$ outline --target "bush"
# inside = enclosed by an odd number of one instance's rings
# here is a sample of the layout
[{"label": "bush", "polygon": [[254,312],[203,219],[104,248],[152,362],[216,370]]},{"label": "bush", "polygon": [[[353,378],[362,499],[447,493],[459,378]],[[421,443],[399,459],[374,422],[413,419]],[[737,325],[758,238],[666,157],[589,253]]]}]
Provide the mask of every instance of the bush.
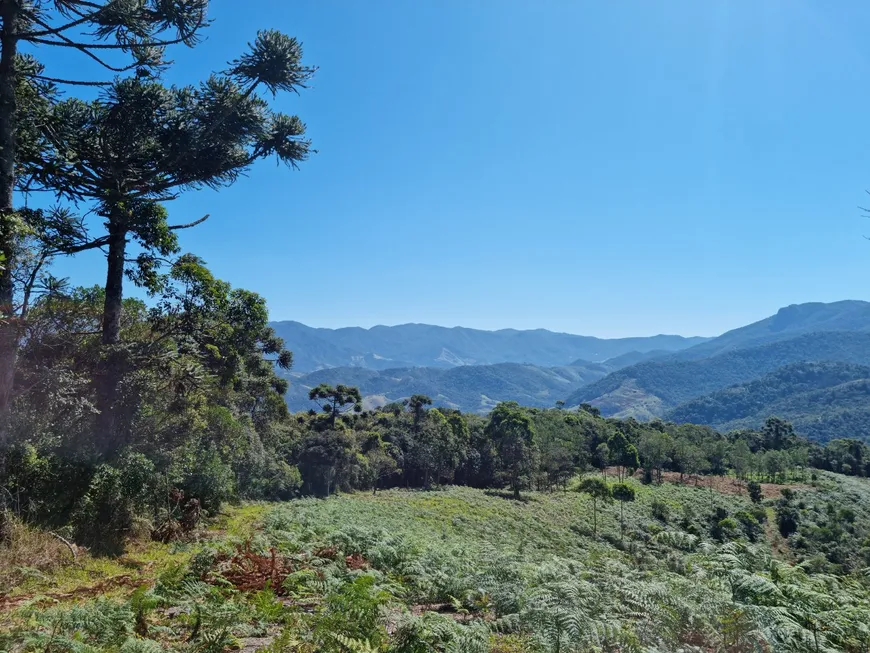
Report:
[{"label": "bush", "polygon": [[754,503],[760,503],[763,497],[761,487],[759,483],[755,481],[750,481],[747,485],[747,489],[750,499]]},{"label": "bush", "polygon": [[200,452],[197,457],[177,473],[180,477],[177,484],[178,489],[182,490],[186,496],[198,499],[203,509],[209,511],[216,511],[223,502],[235,497],[235,489],[234,476],[231,467],[222,460],[220,454],[213,448]]},{"label": "bush", "polygon": [[751,511],[740,511],[735,513],[734,517],[739,523],[747,537],[751,541],[755,542],[762,531],[759,521]]},{"label": "bush", "polygon": [[780,533],[783,537],[787,537],[794,533],[798,530],[800,515],[798,510],[791,501],[792,493],[786,494],[786,490],[783,490],[783,498],[778,501],[776,507],[776,511],[777,525]]},{"label": "bush", "polygon": [[79,501],[86,492],[95,469],[91,462],[74,456],[60,456],[50,453],[44,454],[31,445],[25,444],[6,450],[5,469],[0,469],[0,489],[5,488],[6,497],[11,498],[8,507],[28,520],[58,526],[66,524]]},{"label": "bush", "polygon": [[670,515],[670,506],[665,502],[658,499],[653,499],[651,506],[653,517],[665,523],[668,522]]},{"label": "bush", "polygon": [[260,472],[260,477],[252,480],[251,485],[244,494],[249,497],[266,500],[288,500],[298,496],[302,486],[302,478],[298,468],[281,460],[275,460],[268,463]]},{"label": "bush", "polygon": [[84,544],[97,553],[118,555],[123,552],[124,540],[132,534],[137,522],[137,516],[147,512],[153,505],[156,495],[153,484],[156,479],[153,463],[140,454],[126,454],[118,461],[117,466],[100,465],[92,477],[87,491],[73,514],[72,522],[76,541]]}]

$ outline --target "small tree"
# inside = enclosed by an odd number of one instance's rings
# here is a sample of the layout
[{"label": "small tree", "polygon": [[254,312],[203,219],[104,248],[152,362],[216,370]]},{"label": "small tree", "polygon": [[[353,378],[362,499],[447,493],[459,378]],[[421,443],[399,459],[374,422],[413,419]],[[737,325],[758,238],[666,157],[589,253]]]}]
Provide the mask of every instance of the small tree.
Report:
[{"label": "small tree", "polygon": [[775,509],[778,528],[781,535],[786,538],[798,530],[800,515],[798,508],[794,505],[793,500],[795,495],[792,490],[786,488],[782,490],[782,498],[778,500]]},{"label": "small tree", "polygon": [[362,411],[360,392],[358,388],[339,384],[335,387],[323,383],[309,391],[309,399],[317,402],[330,417],[330,428],[334,429],[337,417],[342,414],[351,410],[358,413]]},{"label": "small tree", "polygon": [[633,502],[635,499],[635,489],[626,483],[618,483],[612,487],[611,492],[613,498],[620,502],[620,537],[622,542],[624,538],[624,504],[627,502]]},{"label": "small tree", "polygon": [[578,411],[581,411],[593,416],[594,417],[600,417],[601,413],[599,408],[595,406],[591,405],[587,403],[581,403],[578,408]]},{"label": "small tree", "polygon": [[705,467],[707,461],[703,450],[698,446],[682,439],[678,439],[673,449],[673,462],[680,474],[680,480],[682,481],[686,473],[690,476],[700,473]]},{"label": "small tree", "polygon": [[627,473],[632,473],[640,466],[638,450],[621,431],[617,431],[614,435],[610,437],[608,443],[612,459],[616,463],[620,482],[624,479]]},{"label": "small tree", "polygon": [[606,469],[610,461],[610,449],[607,443],[603,442],[596,447],[594,455],[594,464],[606,478]]},{"label": "small tree", "polygon": [[578,491],[587,494],[591,497],[593,506],[593,535],[597,537],[597,504],[599,500],[605,501],[609,501],[612,496],[610,488],[606,481],[601,478],[594,477],[592,478],[584,478],[578,487]]},{"label": "small tree", "polygon": [[792,424],[778,417],[773,416],[766,418],[762,431],[765,450],[782,450],[794,446],[796,438]]},{"label": "small tree", "polygon": [[738,439],[731,447],[728,455],[729,461],[738,479],[744,480],[750,467],[750,462],[752,454],[748,445],[744,439]]},{"label": "small tree", "polygon": [[747,490],[750,498],[753,503],[757,504],[761,502],[762,498],[762,490],[760,484],[756,481],[752,480],[747,485]]},{"label": "small tree", "polygon": [[670,453],[673,448],[671,438],[667,434],[656,431],[651,431],[642,436],[639,443],[639,449],[644,468],[653,470],[656,480],[661,484],[663,467],[668,463]]},{"label": "small tree", "polygon": [[353,456],[353,441],[349,434],[344,431],[328,430],[323,432],[314,432],[299,443],[298,454],[299,466],[302,477],[309,491],[319,495],[330,496],[342,472],[351,464]]},{"label": "small tree", "polygon": [[367,459],[369,472],[371,477],[373,494],[377,493],[378,486],[381,480],[389,477],[401,471],[395,458],[388,452],[387,447],[384,443],[380,443],[367,453],[365,455]]}]

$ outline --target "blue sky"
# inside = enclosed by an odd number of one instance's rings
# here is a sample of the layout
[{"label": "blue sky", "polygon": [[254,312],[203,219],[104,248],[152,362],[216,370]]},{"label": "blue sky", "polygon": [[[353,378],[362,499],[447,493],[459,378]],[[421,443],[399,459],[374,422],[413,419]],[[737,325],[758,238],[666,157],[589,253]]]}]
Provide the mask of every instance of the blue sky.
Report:
[{"label": "blue sky", "polygon": [[[190,194],[168,206],[178,222],[211,214],[208,223],[182,234],[182,247],[202,256],[219,277],[265,295],[273,317],[329,327],[417,322],[485,328],[539,328],[608,337],[665,333],[709,336],[766,316],[790,303],[868,298],[870,221],[859,212],[870,186],[870,6],[860,1],[825,3],[796,0],[753,2],[523,0],[325,1],[248,0],[243,11],[230,0],[213,0],[207,41],[192,51],[174,50],[171,82],[193,83],[240,53],[259,28],[277,28],[303,41],[307,63],[320,67],[312,86],[300,96],[280,97],[275,107],[302,116],[318,153],[296,173],[262,162],[232,188]],[[101,283],[104,262],[98,253],[60,262],[57,271],[83,284]],[[45,52],[48,74],[81,73],[84,63]]]}]

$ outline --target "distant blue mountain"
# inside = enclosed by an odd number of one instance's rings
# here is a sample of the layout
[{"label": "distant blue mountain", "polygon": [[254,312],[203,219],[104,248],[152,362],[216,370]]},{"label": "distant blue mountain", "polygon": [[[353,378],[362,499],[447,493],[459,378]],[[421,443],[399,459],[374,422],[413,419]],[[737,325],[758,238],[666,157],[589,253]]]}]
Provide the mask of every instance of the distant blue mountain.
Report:
[{"label": "distant blue mountain", "polygon": [[294,373],[304,373],[333,367],[357,367],[376,370],[405,367],[432,367],[444,369],[467,365],[484,365],[500,363],[523,363],[546,367],[567,366],[578,360],[596,362],[630,354],[643,357],[647,352],[672,353],[706,342],[706,338],[669,335],[612,339],[557,333],[541,329],[524,331],[511,329],[488,331],[458,327],[450,328],[421,324],[410,324],[395,326],[376,326],[369,329],[354,327],[336,329],[314,328],[292,321],[281,321],[272,325],[294,355]]}]

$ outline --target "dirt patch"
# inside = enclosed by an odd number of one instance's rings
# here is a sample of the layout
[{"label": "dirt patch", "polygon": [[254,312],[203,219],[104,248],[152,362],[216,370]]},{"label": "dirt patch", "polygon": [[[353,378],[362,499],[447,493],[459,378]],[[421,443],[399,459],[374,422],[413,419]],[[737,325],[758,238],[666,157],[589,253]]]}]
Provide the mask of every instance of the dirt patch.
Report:
[{"label": "dirt patch", "polygon": [[[714,490],[723,494],[740,495],[747,495],[746,483],[730,476],[710,476],[691,474],[681,475],[677,472],[664,471],[662,475],[662,480],[669,483],[687,485],[709,489],[711,482]],[[782,490],[786,488],[795,490],[802,489],[813,489],[813,487],[805,484],[795,483],[778,484],[768,483],[759,483],[763,497],[767,499],[779,499],[782,495]],[[607,477],[613,481],[617,478],[618,468],[609,466],[606,471]],[[639,479],[643,478],[643,470],[639,469],[634,473],[633,478]]]},{"label": "dirt patch", "polygon": [[[746,483],[730,476],[715,476],[683,475],[682,480],[678,472],[662,472],[662,479],[670,483],[688,485],[699,487],[709,488],[712,481],[712,486],[715,491],[725,494],[738,495],[747,495]],[[786,488],[793,489],[812,489],[811,486],[803,484],[783,484],[759,483],[763,497],[767,499],[776,499],[782,497],[782,490]]]},{"label": "dirt patch", "polygon": [[84,598],[91,598],[121,587],[135,588],[147,583],[140,578],[135,578],[129,575],[121,575],[119,576],[111,577],[94,585],[79,587],[67,592],[45,593],[34,595],[22,595],[16,596],[0,595],[0,612],[10,610],[21,606],[31,601],[41,604]]}]

